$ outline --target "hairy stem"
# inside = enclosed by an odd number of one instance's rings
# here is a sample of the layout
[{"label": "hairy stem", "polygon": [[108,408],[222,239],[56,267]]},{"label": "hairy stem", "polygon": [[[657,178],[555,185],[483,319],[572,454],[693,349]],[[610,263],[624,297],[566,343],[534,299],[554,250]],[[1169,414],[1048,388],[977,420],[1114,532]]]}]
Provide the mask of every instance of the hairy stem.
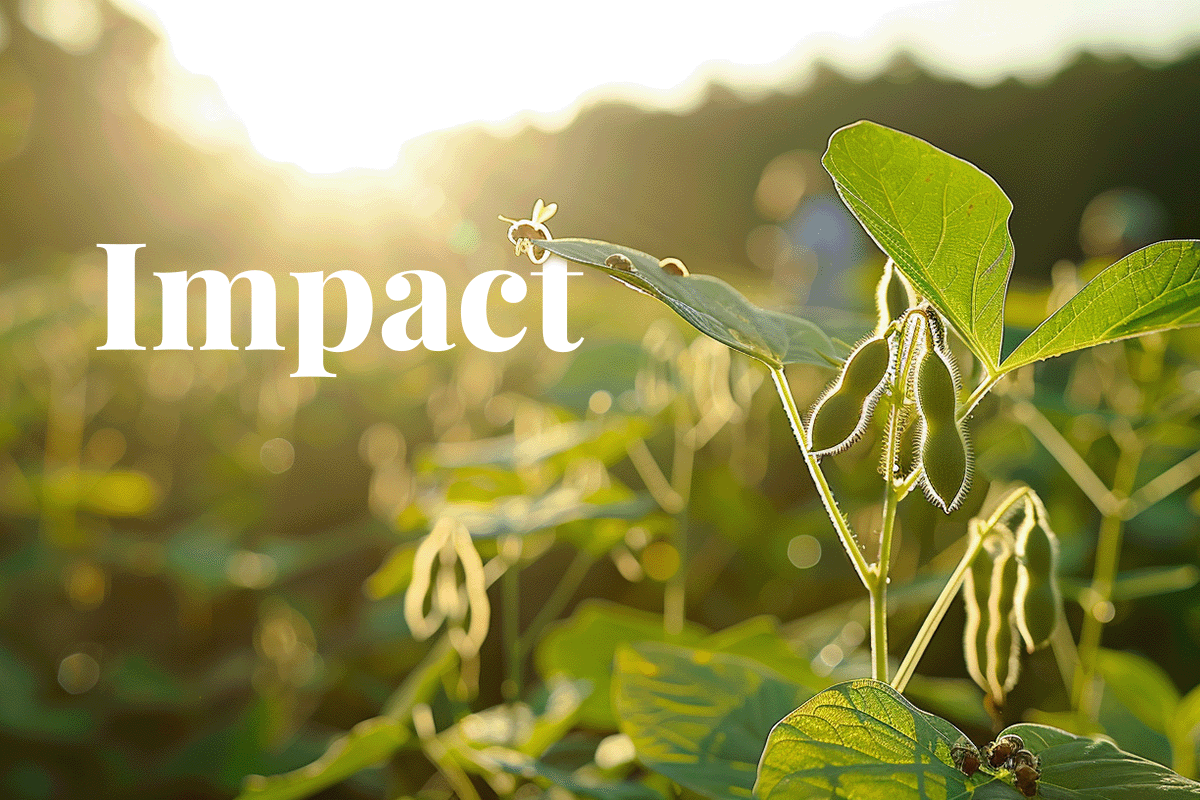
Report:
[{"label": "hairy stem", "polygon": [[863,585],[870,590],[874,580],[873,571],[868,565],[846,520],[838,508],[835,498],[821,469],[819,461],[810,451],[795,402],[782,367],[772,367],[771,373],[794,436],[819,495],[832,524]]}]

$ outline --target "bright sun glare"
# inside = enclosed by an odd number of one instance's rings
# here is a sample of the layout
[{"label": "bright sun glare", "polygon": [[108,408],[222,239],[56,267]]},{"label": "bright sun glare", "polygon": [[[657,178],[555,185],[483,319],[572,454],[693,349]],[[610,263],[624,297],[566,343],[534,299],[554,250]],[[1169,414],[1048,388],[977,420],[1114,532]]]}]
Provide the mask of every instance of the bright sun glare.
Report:
[{"label": "bright sun glare", "polygon": [[356,0],[335,3],[234,0],[122,0],[128,6],[146,8],[164,29],[175,57],[187,71],[211,77],[232,114],[242,121],[255,148],[264,156],[322,174],[352,168],[387,169],[396,163],[402,143],[420,134],[480,120],[502,121],[522,112],[559,113],[598,87],[623,87],[626,94],[680,107],[695,95],[697,70],[705,65],[742,86],[772,86],[796,72],[803,54],[824,53],[846,70],[862,72],[877,68],[902,41],[951,74],[987,81],[1015,73],[1035,78],[1055,68],[1080,45],[1121,50],[1152,58],[1168,58],[1197,43],[1200,3],[1184,2],[1152,13],[1135,12],[1142,0],[1091,0],[1087,3],[1014,0],[1003,4],[989,0],[846,0],[780,3],[751,0],[721,5],[715,16],[683,4],[625,0],[591,4],[546,1],[445,3]]}]

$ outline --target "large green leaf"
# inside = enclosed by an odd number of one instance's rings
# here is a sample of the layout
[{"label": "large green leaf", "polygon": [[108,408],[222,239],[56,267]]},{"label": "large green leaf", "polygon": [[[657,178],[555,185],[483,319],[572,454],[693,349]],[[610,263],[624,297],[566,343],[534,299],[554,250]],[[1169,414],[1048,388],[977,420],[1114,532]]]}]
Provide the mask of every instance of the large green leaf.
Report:
[{"label": "large green leaf", "polygon": [[[970,780],[952,765],[950,749],[963,735],[947,722],[919,710],[885,684],[869,680],[857,680],[837,685],[819,694],[783,719],[771,732],[763,754],[754,791],[757,797],[793,800],[839,797],[887,800],[946,800],[968,796],[986,787],[991,778],[980,773]],[[1005,793],[990,792],[979,797],[1006,797]]]},{"label": "large green leaf", "polygon": [[822,163],[833,179],[841,197],[883,251],[890,257],[917,291],[931,302],[992,373],[996,372],[1002,345],[1004,298],[1015,251],[1007,227],[1013,205],[992,178],[968,162],[951,155],[916,137],[862,120],[834,132]]},{"label": "large green leaf", "polygon": [[[948,722],[919,710],[885,684],[866,679],[840,684],[816,696],[779,723],[769,736],[754,793],[764,800],[804,800],[811,798],[847,797],[857,800],[955,800],[968,797],[1012,800],[1023,796],[1013,785],[1011,771],[981,769],[970,779],[952,765],[950,748],[965,737]],[[1047,726],[1020,723],[1001,732],[1021,735],[1026,747],[1041,759],[1042,776],[1038,782],[1038,796],[1050,800],[1181,800],[1198,796],[1200,784],[1185,778],[1156,763],[1122,751],[1111,742],[1076,736]]]},{"label": "large green leaf", "polygon": [[1105,682],[1105,691],[1110,693],[1136,717],[1153,731],[1165,734],[1176,711],[1180,698],[1180,694],[1165,671],[1155,663],[1134,653],[1101,648],[1097,653],[1096,667]]},{"label": "large green leaf", "polygon": [[1039,794],[1048,800],[1183,800],[1200,796],[1200,783],[1185,778],[1159,764],[1125,752],[1109,741],[1076,736],[1051,727],[1021,723],[1003,731],[1021,736],[1027,748],[1040,757],[1042,762],[1042,776],[1039,782]]},{"label": "large green leaf", "polygon": [[[828,365],[839,362],[841,355],[829,338],[818,326],[804,318],[759,308],[722,280],[708,275],[677,276],[660,269],[659,259],[637,250],[596,240],[567,238],[538,242],[538,246],[571,261],[594,267],[624,283],[665,303],[698,330],[730,347],[774,367],[800,362]],[[615,254],[624,255],[633,264],[633,271],[615,269],[606,265],[606,259]]]},{"label": "large green leaf", "polygon": [[633,740],[640,761],[649,768],[712,800],[745,800],[751,796],[757,764],[771,726],[812,693],[754,661],[725,653],[646,642],[617,650],[612,698],[623,732]]},{"label": "large green leaf", "polygon": [[1028,336],[1004,362],[1003,370],[1008,371],[1033,362],[1094,345],[1157,331],[1200,324],[1200,240],[1174,240],[1155,243],[1135,252],[1106,268]]}]

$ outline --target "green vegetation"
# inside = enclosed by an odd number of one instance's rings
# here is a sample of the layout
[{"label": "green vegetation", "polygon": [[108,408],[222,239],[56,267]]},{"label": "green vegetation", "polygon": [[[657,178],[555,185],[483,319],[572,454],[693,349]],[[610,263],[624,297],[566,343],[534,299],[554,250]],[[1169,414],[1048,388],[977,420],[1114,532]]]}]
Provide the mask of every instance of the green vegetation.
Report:
[{"label": "green vegetation", "polygon": [[[963,773],[952,752],[1015,731],[1038,759],[1041,797],[1191,797],[1200,774],[1200,637],[1198,339],[1194,322],[1195,242],[1139,239],[1126,227],[1108,250],[1074,242],[1086,202],[1115,186],[1146,186],[1172,215],[1157,239],[1199,230],[1186,140],[1197,62],[1151,70],[1082,60],[1054,83],[965,91],[920,75],[859,83],[824,74],[807,94],[736,103],[719,92],[687,118],[602,106],[559,135],[455,133],[404,195],[346,192],[222,154],[194,152],[101,90],[114,74],[49,51],[15,23],[0,66],[37,97],[24,150],[0,163],[8,216],[0,282],[0,602],[7,613],[0,649],[0,795],[27,798],[590,798],[618,800],[828,796],[828,785],[861,787],[853,796],[1020,797],[1015,764]],[[591,239],[538,240],[530,255],[552,251],[597,270],[572,284],[574,354],[547,354],[537,341],[504,354],[452,352],[396,354],[374,344],[328,359],[338,379],[291,379],[295,358],[262,352],[103,353],[103,283],[96,241],[150,241],[143,269],[222,269],[319,270],[346,262],[376,279],[404,268],[437,269],[453,287],[483,269],[516,268],[495,213],[524,208],[539,194],[560,202],[553,229],[626,241],[679,262]],[[812,410],[858,341],[887,341],[890,372],[852,403],[852,443],[827,455],[810,443]],[[920,403],[973,452],[971,480],[926,480]],[[1120,87],[1141,105],[1111,105],[1124,124],[1081,133],[1071,98],[1110,103]],[[847,223],[836,259],[800,250],[802,222]],[[752,198],[776,167],[807,185],[783,211]],[[886,121],[987,166],[1015,201],[972,165],[892,128],[864,122],[838,132],[820,168],[828,131],[861,115]],[[909,379],[933,352],[959,376],[953,399]],[[150,307],[137,335],[153,348],[160,324]],[[142,41],[115,15],[110,31]]]}]

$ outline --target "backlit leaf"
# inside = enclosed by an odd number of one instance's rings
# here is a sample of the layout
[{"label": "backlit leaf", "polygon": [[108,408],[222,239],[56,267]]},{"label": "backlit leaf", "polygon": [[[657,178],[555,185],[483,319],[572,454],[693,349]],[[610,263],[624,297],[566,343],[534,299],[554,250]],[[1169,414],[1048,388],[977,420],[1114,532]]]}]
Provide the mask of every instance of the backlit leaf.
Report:
[{"label": "backlit leaf", "polygon": [[1013,205],[992,178],[968,162],[951,155],[918,138],[865,120],[835,131],[822,162],[846,205],[919,293],[937,309],[993,374],[998,367],[1003,331],[1004,298],[1015,251],[1007,227]]},{"label": "backlit leaf", "polygon": [[1028,336],[1004,362],[1003,372],[1037,361],[1095,345],[1152,332],[1200,324],[1200,240],[1174,240],[1155,243],[1135,252],[1106,268]]},{"label": "backlit leaf", "polygon": [[712,800],[744,800],[751,797],[758,762],[768,733],[776,722],[812,693],[752,660],[730,654],[647,642],[618,650],[615,667],[613,701],[623,732],[633,740],[640,761],[647,767]]},{"label": "backlit leaf", "polygon": [[[594,267],[624,283],[665,303],[701,332],[722,343],[774,367],[800,362],[824,365],[836,364],[842,355],[824,332],[807,319],[757,307],[724,281],[709,275],[677,276],[660,268],[658,259],[637,250],[596,240],[567,238],[538,242],[538,246],[571,261]],[[606,266],[606,259],[615,254],[624,255],[633,266],[632,272]]]}]

